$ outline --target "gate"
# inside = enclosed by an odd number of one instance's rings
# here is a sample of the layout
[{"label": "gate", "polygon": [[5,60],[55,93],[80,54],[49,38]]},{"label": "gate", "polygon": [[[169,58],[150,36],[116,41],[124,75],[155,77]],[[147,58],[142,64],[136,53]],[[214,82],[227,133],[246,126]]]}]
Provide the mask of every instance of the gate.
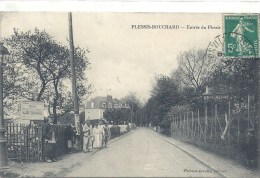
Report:
[{"label": "gate", "polygon": [[33,124],[29,125],[21,124],[10,123],[6,123],[6,137],[7,141],[8,159],[13,161],[20,162],[30,162],[41,161],[42,159],[42,129],[41,125]]}]

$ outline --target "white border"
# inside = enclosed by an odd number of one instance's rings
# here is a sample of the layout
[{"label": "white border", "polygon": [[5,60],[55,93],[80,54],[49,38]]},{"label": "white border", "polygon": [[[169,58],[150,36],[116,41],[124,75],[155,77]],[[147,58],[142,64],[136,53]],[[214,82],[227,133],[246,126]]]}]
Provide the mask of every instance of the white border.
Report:
[{"label": "white border", "polygon": [[260,13],[260,2],[258,1],[236,2],[232,1],[226,2],[188,2],[168,2],[170,1],[159,2],[151,1],[153,2],[141,1],[132,2],[130,1],[126,2],[120,1],[105,1],[101,2],[91,1],[77,1],[72,1],[0,1],[0,11],[32,11],[30,12],[39,11],[46,11],[61,12],[67,11],[102,12],[189,12],[196,13],[200,12],[205,13],[211,12],[216,13]]}]

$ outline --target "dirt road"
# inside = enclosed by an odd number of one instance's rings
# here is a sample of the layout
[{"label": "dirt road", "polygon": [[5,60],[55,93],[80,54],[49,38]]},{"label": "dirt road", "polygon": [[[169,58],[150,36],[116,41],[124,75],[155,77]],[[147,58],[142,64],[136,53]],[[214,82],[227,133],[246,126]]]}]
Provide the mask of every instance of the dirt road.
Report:
[{"label": "dirt road", "polygon": [[198,162],[179,149],[170,144],[164,140],[162,140],[160,136],[147,129],[139,128],[133,133],[109,145],[109,147],[105,148],[98,152],[92,157],[84,162],[80,167],[76,167],[65,176],[72,177],[101,177],[105,176],[116,177],[120,176],[123,177],[130,176],[159,177],[163,176],[180,177],[218,177],[220,176]]}]

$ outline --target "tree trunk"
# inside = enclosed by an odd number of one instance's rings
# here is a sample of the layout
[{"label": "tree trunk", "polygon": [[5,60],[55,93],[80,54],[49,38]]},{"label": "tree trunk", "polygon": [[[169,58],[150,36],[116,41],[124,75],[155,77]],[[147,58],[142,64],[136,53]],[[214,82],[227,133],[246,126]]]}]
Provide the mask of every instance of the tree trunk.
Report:
[{"label": "tree trunk", "polygon": [[42,80],[42,86],[40,91],[37,97],[36,101],[41,101],[41,98],[45,90],[46,86],[46,82],[43,82]]},{"label": "tree trunk", "polygon": [[57,98],[54,98],[53,103],[53,124],[57,124],[57,113],[56,109],[57,105]]}]

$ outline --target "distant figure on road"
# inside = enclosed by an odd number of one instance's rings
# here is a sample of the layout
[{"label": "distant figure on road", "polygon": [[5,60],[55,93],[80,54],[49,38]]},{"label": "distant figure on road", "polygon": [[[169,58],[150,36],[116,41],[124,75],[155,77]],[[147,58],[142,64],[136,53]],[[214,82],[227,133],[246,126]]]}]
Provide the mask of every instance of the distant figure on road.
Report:
[{"label": "distant figure on road", "polygon": [[108,123],[106,123],[104,127],[104,146],[107,147],[108,140],[110,139],[111,134],[110,129],[108,125]]},{"label": "distant figure on road", "polygon": [[92,128],[89,121],[85,121],[85,124],[83,126],[83,151],[86,152],[90,151],[89,149],[91,141],[91,136],[92,130],[91,132]]},{"label": "distant figure on road", "polygon": [[101,149],[102,147],[102,140],[104,131],[103,126],[97,123],[96,124],[94,128],[93,127],[94,142],[93,146],[94,148],[98,148]]}]

